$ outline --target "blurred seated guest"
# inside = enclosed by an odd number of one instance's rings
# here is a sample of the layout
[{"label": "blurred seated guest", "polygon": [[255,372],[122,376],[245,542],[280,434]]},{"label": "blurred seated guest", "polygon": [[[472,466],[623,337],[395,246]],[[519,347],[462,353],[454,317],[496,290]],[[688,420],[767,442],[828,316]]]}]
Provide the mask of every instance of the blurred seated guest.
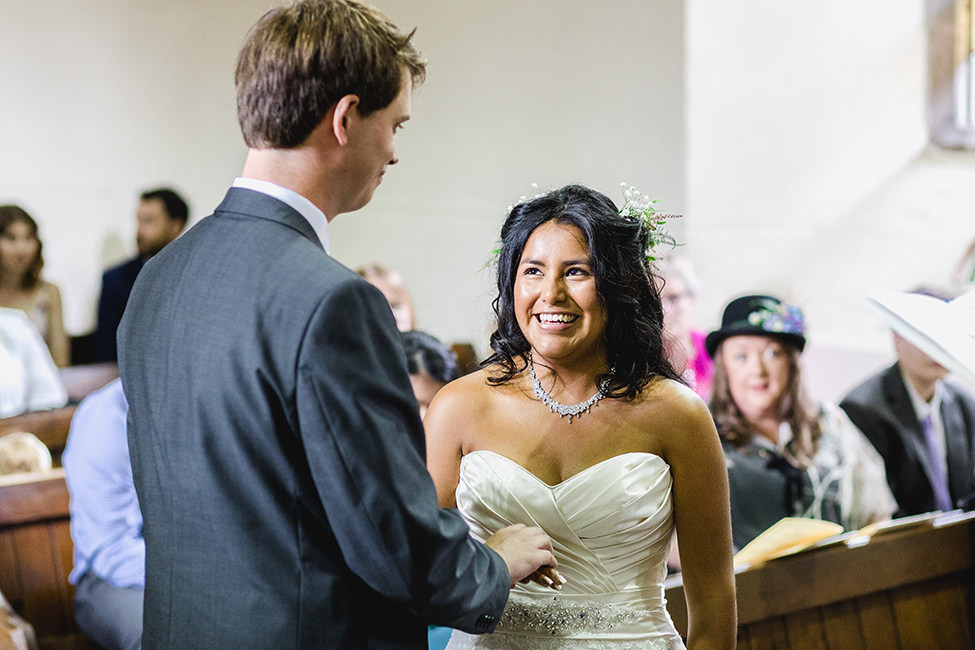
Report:
[{"label": "blurred seated guest", "polygon": [[45,472],[51,470],[53,464],[51,452],[43,442],[32,433],[22,432],[13,432],[0,437],[0,475],[19,473]]},{"label": "blurred seated guest", "polygon": [[665,340],[665,352],[671,363],[691,388],[707,402],[710,394],[713,371],[713,364],[705,348],[705,332],[692,327],[699,286],[698,279],[688,259],[675,256],[662,261],[659,266],[660,277],[663,281],[660,291],[664,314]]},{"label": "blurred seated guest", "polygon": [[8,417],[28,411],[44,410],[64,406],[67,402],[67,394],[56,367],[44,342],[34,325],[20,309],[0,308],[0,417]]},{"label": "blurred seated guest", "polygon": [[805,342],[803,313],[797,308],[768,295],[749,295],[732,300],[724,310],[721,328],[708,334],[705,345],[716,365],[710,406],[723,442],[729,475],[734,545],[739,549],[783,517],[804,517],[831,521],[851,530],[889,518],[897,506],[886,482],[882,458],[839,408],[831,405],[812,406],[803,387],[799,362]]},{"label": "blurred seated guest", "polygon": [[41,273],[44,263],[37,223],[25,210],[15,205],[0,205],[0,307],[19,309],[25,312],[40,333],[56,365],[62,367],[70,364],[69,343],[63,322],[60,291],[56,285],[43,279]]},{"label": "blurred seated guest", "polygon": [[134,283],[145,262],[178,237],[185,227],[189,216],[188,206],[182,197],[171,188],[161,188],[144,192],[140,196],[136,213],[137,225],[136,234],[137,256],[106,271],[103,275],[98,307],[95,335],[95,347],[96,361],[109,362],[117,360],[116,333]]},{"label": "blurred seated guest", "polygon": [[32,626],[18,615],[0,590],[0,650],[37,650],[38,644],[35,631]]},{"label": "blurred seated guest", "polygon": [[392,309],[397,328],[401,332],[412,330],[416,328],[416,321],[415,312],[411,296],[400,274],[382,264],[373,262],[356,268],[358,274],[381,291]]},{"label": "blurred seated guest", "polygon": [[435,337],[425,332],[417,330],[401,332],[401,337],[406,355],[407,367],[414,393],[419,404],[421,420],[424,417],[428,406],[439,390],[448,383],[459,377],[456,356],[450,348]]},{"label": "blurred seated guest", "polygon": [[[884,458],[888,482],[899,505],[897,517],[939,510],[944,511],[963,506],[975,496],[975,396],[968,389],[943,380],[949,371],[900,335],[893,331],[893,343],[897,356],[895,364],[866,380],[843,398],[840,405]],[[912,292],[947,300],[953,297],[946,293],[929,290],[917,290]]]},{"label": "blurred seated guest", "polygon": [[72,420],[62,460],[70,496],[70,524],[74,550],[74,565],[68,580],[76,586],[74,601],[75,619],[84,633],[106,650],[136,649],[141,646],[143,597],[145,576],[145,544],[142,531],[142,518],[133,480],[126,434],[127,403],[120,380],[117,379],[82,400]]}]

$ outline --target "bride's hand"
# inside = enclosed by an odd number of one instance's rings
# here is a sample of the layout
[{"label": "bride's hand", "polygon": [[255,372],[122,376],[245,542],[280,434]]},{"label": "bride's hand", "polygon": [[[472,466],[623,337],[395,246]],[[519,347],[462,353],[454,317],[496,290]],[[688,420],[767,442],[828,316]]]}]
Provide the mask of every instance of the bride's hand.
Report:
[{"label": "bride's hand", "polygon": [[499,530],[486,540],[485,544],[502,556],[508,568],[512,583],[530,581],[537,574],[541,576],[536,582],[545,586],[561,585],[563,581],[552,577],[552,572],[556,576],[557,563],[549,537],[539,527],[527,527],[522,524],[516,524]]},{"label": "bride's hand", "polygon": [[520,581],[523,585],[532,582],[544,587],[549,587],[556,590],[560,590],[567,580],[553,567],[549,566],[542,566],[529,576]]}]

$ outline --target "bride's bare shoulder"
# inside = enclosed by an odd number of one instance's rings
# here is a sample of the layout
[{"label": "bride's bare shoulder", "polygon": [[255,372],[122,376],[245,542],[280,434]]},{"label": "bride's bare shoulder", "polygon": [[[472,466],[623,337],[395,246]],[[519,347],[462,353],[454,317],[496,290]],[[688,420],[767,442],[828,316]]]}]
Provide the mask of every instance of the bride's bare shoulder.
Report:
[{"label": "bride's bare shoulder", "polygon": [[491,377],[496,375],[496,371],[492,372],[491,367],[473,372],[453,381],[439,391],[430,406],[430,410],[441,411],[447,413],[462,412],[469,416],[478,417],[497,411],[497,401],[502,398],[511,390],[511,386],[507,384],[494,384],[489,381]]},{"label": "bride's bare shoulder", "polygon": [[638,398],[639,407],[641,411],[641,418],[659,434],[676,435],[686,440],[689,434],[712,435],[714,428],[711,413],[702,399],[691,389],[682,383],[668,379],[658,378],[651,381]]}]

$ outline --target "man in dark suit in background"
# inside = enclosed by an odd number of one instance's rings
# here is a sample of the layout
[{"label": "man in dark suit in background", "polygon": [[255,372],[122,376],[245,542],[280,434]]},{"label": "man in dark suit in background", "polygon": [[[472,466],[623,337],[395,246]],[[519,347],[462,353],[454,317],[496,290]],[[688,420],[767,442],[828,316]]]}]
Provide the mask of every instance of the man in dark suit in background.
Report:
[{"label": "man in dark suit in background", "polygon": [[137,220],[136,241],[138,253],[134,258],[107,270],[103,275],[98,307],[94,345],[95,349],[95,361],[106,362],[117,360],[116,333],[134,283],[145,262],[177,237],[185,227],[188,219],[188,207],[182,197],[170,188],[161,188],[141,193],[136,216]]},{"label": "man in dark suit in background", "polygon": [[964,506],[975,496],[975,397],[966,389],[943,380],[948,371],[917,347],[895,332],[893,338],[898,361],[852,390],[840,404],[852,421],[870,440],[884,458],[888,482],[899,506],[897,517]]},{"label": "man in dark suit in background", "polygon": [[541,530],[518,525],[503,529],[483,545],[473,540],[456,510],[438,510],[433,483],[425,469],[423,432],[394,321],[383,294],[328,255],[328,220],[367,204],[388,166],[399,161],[393,135],[410,116],[412,87],[424,77],[425,63],[410,41],[379,11],[351,0],[309,0],[269,11],[250,32],[237,63],[238,118],[249,149],[244,169],[217,210],[148,262],[135,285],[119,334],[121,376],[130,407],[128,436],[147,549],[143,647],[245,650],[426,648],[426,622],[482,633],[495,628],[512,582],[530,577],[550,584],[555,561],[549,540]]}]

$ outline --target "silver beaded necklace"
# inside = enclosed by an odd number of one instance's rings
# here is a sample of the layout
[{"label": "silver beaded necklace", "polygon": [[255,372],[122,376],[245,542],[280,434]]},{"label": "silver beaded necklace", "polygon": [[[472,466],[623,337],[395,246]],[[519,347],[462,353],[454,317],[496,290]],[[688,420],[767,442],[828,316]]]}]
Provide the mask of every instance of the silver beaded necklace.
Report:
[{"label": "silver beaded necklace", "polygon": [[528,355],[528,365],[530,376],[532,380],[534,393],[553,413],[557,413],[559,417],[568,416],[568,421],[571,425],[573,417],[579,418],[584,413],[589,413],[591,407],[604,397],[608,381],[604,380],[596,393],[585,401],[572,405],[564,405],[553,399],[542,387],[534,372],[532,354],[530,349]]}]

